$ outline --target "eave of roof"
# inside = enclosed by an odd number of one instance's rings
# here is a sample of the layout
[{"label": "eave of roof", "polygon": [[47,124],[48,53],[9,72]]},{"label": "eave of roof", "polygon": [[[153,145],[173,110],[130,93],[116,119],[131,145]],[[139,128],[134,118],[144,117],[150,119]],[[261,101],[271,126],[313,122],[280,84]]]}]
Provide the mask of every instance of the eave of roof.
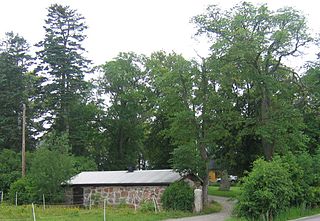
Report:
[{"label": "eave of roof", "polygon": [[76,186],[82,185],[83,186],[134,186],[138,185],[151,186],[158,185],[166,186],[174,182],[182,179],[182,177],[176,172],[170,169],[171,170],[144,170],[131,172],[125,171],[99,171],[83,172],[73,177],[68,181],[67,181],[65,185]]}]

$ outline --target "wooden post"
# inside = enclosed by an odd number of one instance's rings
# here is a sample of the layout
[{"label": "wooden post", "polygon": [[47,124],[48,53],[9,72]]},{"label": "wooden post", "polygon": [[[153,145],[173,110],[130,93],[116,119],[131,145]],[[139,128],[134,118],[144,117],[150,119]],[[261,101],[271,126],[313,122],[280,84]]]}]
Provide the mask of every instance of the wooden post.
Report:
[{"label": "wooden post", "polygon": [[32,211],[33,217],[33,221],[36,221],[35,211],[33,202],[32,204]]},{"label": "wooden post", "polygon": [[155,197],[153,197],[153,201],[154,205],[155,213],[157,213],[157,206],[156,202]]},{"label": "wooden post", "polygon": [[106,199],[104,199],[104,221],[106,221]]},{"label": "wooden post", "polygon": [[26,152],[25,145],[25,135],[26,119],[26,106],[27,105],[23,104],[23,108],[22,125],[22,177],[25,177],[26,173],[26,157],[25,150]]},{"label": "wooden post", "polygon": [[43,193],[43,210],[45,210],[45,197]]},{"label": "wooden post", "polygon": [[4,193],[2,189],[1,194],[1,203],[2,205],[3,201],[4,195],[3,197]]},{"label": "wooden post", "polygon": [[136,199],[137,201],[136,196],[135,194],[133,198],[134,203],[135,211],[137,210]]},{"label": "wooden post", "polygon": [[17,191],[15,194],[15,206],[17,206],[18,198]]}]

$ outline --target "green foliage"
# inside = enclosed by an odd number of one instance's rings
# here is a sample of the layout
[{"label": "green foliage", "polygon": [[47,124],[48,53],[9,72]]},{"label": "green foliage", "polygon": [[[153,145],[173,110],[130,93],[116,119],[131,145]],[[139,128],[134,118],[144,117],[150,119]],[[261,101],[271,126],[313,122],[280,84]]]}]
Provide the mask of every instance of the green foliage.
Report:
[{"label": "green foliage", "polygon": [[155,210],[155,206],[153,202],[149,200],[146,200],[140,203],[139,211],[140,210],[142,212],[154,212]]},{"label": "green foliage", "polygon": [[4,191],[5,193],[8,191],[11,184],[21,177],[21,163],[20,158],[21,160],[21,155],[12,150],[6,149],[4,149],[0,151],[0,191]]},{"label": "green foliage", "polygon": [[0,135],[0,150],[8,148],[16,151],[20,149],[21,137],[21,123],[22,103],[28,104],[27,100],[28,96],[26,87],[27,85],[25,75],[30,62],[30,57],[28,54],[29,46],[24,38],[12,32],[6,33],[6,38],[0,42],[0,86],[1,90],[0,97],[0,128],[1,126]]},{"label": "green foliage", "polygon": [[282,211],[289,208],[293,195],[292,181],[290,179],[289,165],[281,160],[279,157],[275,157],[272,161],[268,162],[261,159],[256,160],[253,165],[253,168],[249,175],[243,179],[243,185],[242,187],[243,191],[239,197],[239,202],[237,205],[237,211],[240,216],[250,219],[262,219],[270,220]]},{"label": "green foliage", "polygon": [[200,174],[202,178],[204,175],[205,167],[205,163],[201,158],[196,146],[194,145],[185,145],[174,149],[172,153],[172,160],[171,160],[173,168],[182,174]]},{"label": "green foliage", "polygon": [[73,167],[75,175],[77,173],[79,173],[85,171],[97,171],[97,166],[94,160],[88,158],[83,156],[78,156],[73,157]]},{"label": "green foliage", "polygon": [[41,103],[44,113],[43,123],[51,125],[59,132],[72,133],[71,120],[71,111],[73,106],[82,102],[87,95],[89,87],[89,83],[84,80],[84,74],[89,72],[89,67],[90,61],[83,57],[85,50],[82,46],[82,42],[86,37],[84,32],[87,28],[84,21],[84,17],[68,6],[64,6],[57,4],[53,4],[48,8],[48,12],[44,27],[45,31],[45,36],[43,40],[36,45],[40,48],[37,55],[41,63],[37,70],[40,77],[44,75],[41,94],[39,101]]},{"label": "green foliage", "polygon": [[168,187],[165,190],[162,196],[161,201],[164,209],[171,210],[173,210],[192,211],[193,207],[194,199],[194,193],[193,189],[185,182],[181,181],[180,182],[176,182],[172,184]]},{"label": "green foliage", "polygon": [[[208,119],[206,114],[209,109],[207,105],[209,96],[213,93],[212,88],[208,86],[209,76],[209,72],[205,67],[204,62],[200,64],[186,60],[184,57],[175,53],[167,54],[163,52],[158,52],[151,55],[146,64],[147,70],[150,76],[150,83],[152,91],[155,91],[157,98],[155,107],[156,117],[164,116],[166,125],[161,132],[165,137],[170,139],[169,142],[174,148],[171,160],[173,168],[183,173],[198,173],[204,179],[204,190],[208,184],[208,172],[206,168],[206,164],[208,160],[208,149],[214,146],[215,138],[209,140],[209,128],[212,122]],[[204,202],[207,203],[207,195],[204,191]]]},{"label": "green foliage", "polygon": [[302,92],[299,102],[299,106],[303,113],[304,121],[306,125],[305,132],[308,136],[309,140],[308,144],[308,148],[310,152],[315,153],[320,147],[320,129],[319,131],[320,119],[319,113],[320,107],[320,69],[319,56],[318,60],[308,69],[306,73],[302,78],[302,80],[305,86],[305,91]]},{"label": "green foliage", "polygon": [[289,168],[290,178],[293,184],[292,189],[292,200],[291,205],[296,206],[305,205],[310,199],[309,195],[310,187],[313,183],[314,177],[316,174],[313,168],[313,157],[309,154],[305,152],[300,152],[296,154],[289,153],[281,158],[286,163],[291,166]]},{"label": "green foliage", "polygon": [[[294,104],[296,99],[295,95],[302,89],[297,86],[301,83],[297,80],[297,73],[283,63],[284,59],[296,56],[302,48],[312,40],[308,31],[305,17],[299,12],[291,8],[286,8],[275,11],[270,10],[266,4],[257,6],[247,2],[242,2],[227,10],[222,10],[215,5],[209,6],[206,12],[193,18],[194,23],[198,26],[198,34],[204,34],[211,37],[212,43],[210,48],[212,54],[207,63],[215,76],[212,82],[216,83],[215,87],[218,95],[215,111],[210,113],[210,117],[216,113],[218,119],[223,119],[222,126],[228,130],[222,130],[222,139],[218,140],[222,158],[226,156],[232,160],[241,158],[248,167],[252,159],[261,154],[261,147],[266,158],[270,160],[275,153],[284,153],[290,150],[303,149],[308,140],[302,132],[304,128],[302,115]],[[253,156],[249,161],[245,161],[247,151],[243,151],[248,149]],[[227,107],[229,104],[229,109],[220,111],[220,106]],[[226,120],[231,117],[231,121]]]},{"label": "green foliage", "polygon": [[45,138],[42,143],[34,154],[32,159],[29,176],[33,183],[36,191],[34,193],[40,200],[43,194],[45,194],[47,201],[52,202],[60,201],[64,198],[63,193],[63,189],[61,185],[77,172],[75,167],[74,169],[74,159],[68,152],[69,148],[68,144],[68,140],[65,134],[59,135],[53,132],[48,134]]},{"label": "green foliage", "polygon": [[25,178],[21,178],[12,183],[10,187],[9,196],[10,202],[14,204],[15,203],[16,193],[17,195],[17,201],[18,205],[29,204],[35,201],[35,187],[33,183],[32,184],[32,180],[27,177],[23,177]]},{"label": "green foliage", "polygon": [[320,203],[320,187],[318,186],[315,187],[313,186],[308,189],[308,195],[309,205],[311,205],[311,207],[319,207]]},{"label": "green foliage", "polygon": [[43,193],[47,196],[48,201],[54,202],[55,201],[61,201],[63,198],[63,189],[61,186],[61,184],[70,178],[74,173],[73,164],[73,160],[71,156],[61,153],[55,150],[50,150],[43,148],[39,148],[34,154],[30,170],[30,177],[33,181],[37,191],[35,194],[41,199]]},{"label": "green foliage", "polygon": [[319,173],[320,166],[319,157],[319,153],[312,155],[306,152],[299,152],[295,154],[290,153],[282,157],[282,160],[290,165],[289,170],[290,174],[290,178],[293,183],[292,191],[293,189],[293,200],[291,203],[292,206],[299,206],[303,205],[307,207],[314,207],[320,205],[318,199],[319,184],[320,171]]},{"label": "green foliage", "polygon": [[171,168],[170,160],[172,156],[171,154],[175,147],[172,142],[172,138],[166,136],[165,130],[169,128],[169,124],[168,119],[164,114],[157,113],[154,120],[149,123],[146,127],[146,140],[144,143],[145,148],[144,149],[145,156],[148,161],[149,167],[150,168],[164,169]]},{"label": "green foliage", "polygon": [[51,131],[43,137],[42,138],[41,148],[43,148],[47,149],[51,151],[56,151],[62,154],[66,154],[70,153],[71,149],[69,145],[69,139],[68,134],[63,132],[59,133],[55,131]]},{"label": "green foliage", "polygon": [[144,122],[146,119],[147,111],[148,107],[146,105],[148,98],[146,92],[146,87],[145,76],[141,68],[143,67],[143,56],[139,56],[133,53],[121,53],[112,61],[107,62],[102,67],[104,74],[100,82],[100,86],[103,92],[110,97],[110,103],[105,124],[106,130],[105,134],[110,142],[108,144],[107,161],[104,169],[113,170],[125,169],[131,165],[136,165],[143,152],[144,133]]}]

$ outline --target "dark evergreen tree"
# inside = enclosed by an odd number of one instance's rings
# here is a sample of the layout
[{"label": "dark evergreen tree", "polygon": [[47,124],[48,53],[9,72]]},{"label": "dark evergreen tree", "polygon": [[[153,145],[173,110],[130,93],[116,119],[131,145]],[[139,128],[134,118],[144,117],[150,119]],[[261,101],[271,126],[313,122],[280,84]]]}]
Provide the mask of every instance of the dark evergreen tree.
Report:
[{"label": "dark evergreen tree", "polygon": [[39,75],[44,75],[45,81],[43,84],[42,97],[44,112],[44,119],[47,124],[52,124],[55,130],[69,134],[70,130],[70,121],[72,106],[77,104],[82,101],[86,94],[88,87],[88,83],[84,79],[85,73],[89,73],[89,69],[90,61],[83,56],[85,49],[81,46],[86,36],[84,32],[87,28],[84,22],[84,17],[68,6],[53,4],[48,9],[48,13],[44,28],[46,33],[44,40],[36,44],[40,49],[37,54],[41,64],[39,67],[42,72],[39,71]]},{"label": "dark evergreen tree", "polygon": [[43,110],[42,116],[43,124],[51,125],[58,132],[67,133],[69,137],[69,143],[72,148],[72,153],[79,155],[87,155],[90,151],[87,149],[95,149],[96,145],[92,146],[95,139],[92,134],[99,135],[99,121],[98,116],[101,115],[99,105],[90,98],[92,88],[92,84],[85,80],[85,75],[92,72],[90,66],[91,62],[84,57],[85,49],[81,46],[86,37],[84,33],[87,27],[84,21],[84,17],[68,6],[63,6],[55,4],[48,7],[48,13],[44,28],[46,33],[44,40],[36,44],[40,49],[37,54],[40,62],[38,74],[44,76],[45,79],[42,85],[42,90],[41,99]]},{"label": "dark evergreen tree", "polygon": [[31,58],[28,54],[29,46],[24,38],[16,34],[10,32],[6,34],[6,38],[1,42],[0,55],[0,107],[0,149],[9,148],[18,151],[21,147],[21,121],[22,105],[23,103],[27,104],[28,102],[29,91],[27,90],[28,86],[28,78],[27,71]]}]

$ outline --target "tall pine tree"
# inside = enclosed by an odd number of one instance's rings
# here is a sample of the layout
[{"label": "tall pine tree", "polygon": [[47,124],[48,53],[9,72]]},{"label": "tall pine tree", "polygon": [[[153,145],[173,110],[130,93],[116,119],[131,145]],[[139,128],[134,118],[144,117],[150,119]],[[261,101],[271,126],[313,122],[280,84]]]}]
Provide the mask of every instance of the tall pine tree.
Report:
[{"label": "tall pine tree", "polygon": [[22,103],[27,103],[28,95],[26,89],[27,80],[26,75],[31,58],[28,54],[29,46],[26,40],[22,37],[12,32],[7,32],[5,39],[1,42],[0,55],[0,107],[0,149],[7,148],[15,150],[19,150],[21,145],[21,123]]},{"label": "tall pine tree", "polygon": [[81,46],[86,36],[83,32],[87,29],[84,21],[84,17],[68,6],[62,6],[57,4],[53,4],[48,9],[48,13],[44,28],[46,33],[44,40],[36,44],[40,49],[37,54],[41,62],[40,70],[42,70],[46,80],[43,85],[42,99],[44,111],[44,120],[46,124],[51,124],[55,130],[63,132],[70,133],[70,117],[72,106],[82,101],[88,88],[88,84],[84,79],[84,75],[89,72],[90,61],[83,56],[85,49]]}]

